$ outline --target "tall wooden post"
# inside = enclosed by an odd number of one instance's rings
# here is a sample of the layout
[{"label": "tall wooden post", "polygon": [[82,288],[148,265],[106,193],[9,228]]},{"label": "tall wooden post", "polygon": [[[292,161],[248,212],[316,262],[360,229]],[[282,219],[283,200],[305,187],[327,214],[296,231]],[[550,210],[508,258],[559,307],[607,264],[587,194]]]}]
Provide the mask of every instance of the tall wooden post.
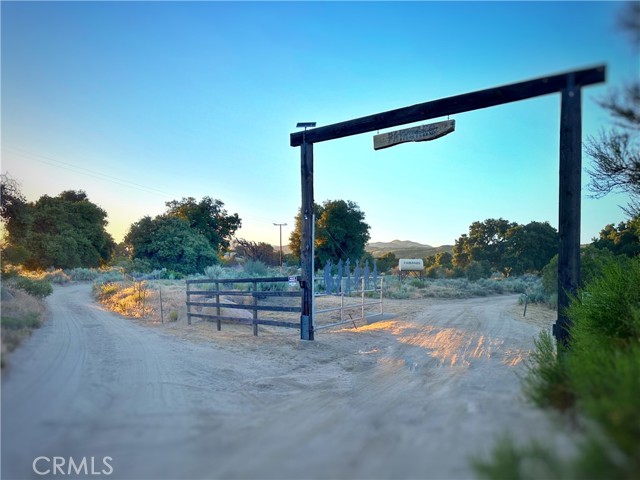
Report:
[{"label": "tall wooden post", "polygon": [[301,247],[301,279],[303,291],[301,322],[301,340],[314,340],[313,321],[313,287],[314,275],[313,268],[314,246],[313,232],[314,212],[313,171],[313,144],[305,141],[301,145],[301,160],[302,206],[301,210],[302,224]]},{"label": "tall wooden post", "polygon": [[569,75],[567,85],[561,92],[560,154],[559,177],[559,246],[558,269],[558,318],[553,330],[557,340],[566,345],[571,324],[566,312],[571,296],[576,294],[579,282],[580,272],[580,230],[581,208],[581,173],[582,165],[581,150],[582,146],[581,111],[581,87],[575,85],[573,75]]}]

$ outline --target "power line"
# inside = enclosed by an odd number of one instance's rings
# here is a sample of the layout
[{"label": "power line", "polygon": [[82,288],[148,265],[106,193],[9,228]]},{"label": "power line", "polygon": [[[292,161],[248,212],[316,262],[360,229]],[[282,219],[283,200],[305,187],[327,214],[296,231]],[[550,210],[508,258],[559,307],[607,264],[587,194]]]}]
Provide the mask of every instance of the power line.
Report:
[{"label": "power line", "polygon": [[[2,150],[7,151],[15,155],[41,163],[105,181],[140,191],[167,198],[177,198],[177,195],[161,190],[100,172],[56,159],[52,157],[40,154],[9,145],[2,145]],[[242,217],[257,220],[265,224],[272,223],[270,218],[246,214]]]},{"label": "power line", "polygon": [[2,145],[2,149],[13,153],[13,154],[55,167],[60,168],[84,175],[96,178],[130,188],[165,197],[175,197],[175,195],[155,188],[126,180],[100,172],[66,162],[47,156],[39,154],[15,147]]}]

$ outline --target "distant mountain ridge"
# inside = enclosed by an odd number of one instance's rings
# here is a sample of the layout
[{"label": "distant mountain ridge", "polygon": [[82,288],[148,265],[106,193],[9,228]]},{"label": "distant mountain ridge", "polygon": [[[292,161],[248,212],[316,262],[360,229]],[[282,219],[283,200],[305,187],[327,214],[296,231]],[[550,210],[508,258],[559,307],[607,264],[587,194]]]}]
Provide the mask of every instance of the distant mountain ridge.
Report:
[{"label": "distant mountain ridge", "polygon": [[[375,257],[380,257],[390,252],[394,253],[397,258],[425,258],[431,255],[435,255],[440,252],[444,251],[452,253],[453,249],[453,245],[444,245],[436,247],[407,240],[394,240],[390,242],[373,242],[366,245],[364,250],[370,253]],[[283,246],[283,254],[292,253],[288,244]],[[279,245],[274,245],[274,251],[279,252]]]},{"label": "distant mountain ridge", "polygon": [[390,242],[373,242],[366,245],[364,249],[375,257],[380,257],[390,252],[394,253],[397,258],[425,258],[431,255],[434,255],[440,252],[447,252],[452,253],[453,245],[444,245],[436,247],[407,240],[394,240]]}]

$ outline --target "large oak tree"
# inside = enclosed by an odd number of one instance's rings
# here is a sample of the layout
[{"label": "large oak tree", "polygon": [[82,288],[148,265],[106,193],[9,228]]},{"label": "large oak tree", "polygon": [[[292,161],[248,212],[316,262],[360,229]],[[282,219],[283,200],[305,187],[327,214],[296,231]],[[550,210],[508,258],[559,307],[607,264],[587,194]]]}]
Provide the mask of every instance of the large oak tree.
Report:
[{"label": "large oak tree", "polygon": [[217,263],[219,254],[228,249],[234,233],[242,225],[238,214],[229,215],[224,208],[224,202],[206,197],[199,201],[192,197],[166,202],[167,213],[153,218],[147,216],[132,225],[125,239],[125,243],[130,249],[132,258],[145,260],[154,268],[164,268],[185,274],[200,272],[206,267]]},{"label": "large oak tree", "polygon": [[558,251],[558,232],[547,222],[531,222],[526,225],[521,225],[501,219],[488,219],[483,222],[476,221],[470,225],[468,234],[462,234],[454,243],[452,265],[465,269],[474,262],[487,265],[490,269],[506,274],[520,274],[526,272],[539,272]]},{"label": "large oak tree", "polygon": [[[365,252],[365,247],[370,237],[369,232],[369,225],[364,221],[365,215],[355,202],[342,200],[327,200],[320,206],[314,205],[316,218],[315,233],[315,264],[318,269],[329,259],[335,264],[339,259],[355,261],[360,260]],[[295,229],[291,232],[289,245],[294,255],[300,257],[301,247],[301,236],[302,226],[301,215],[299,212],[295,219]]]},{"label": "large oak tree", "polygon": [[20,193],[17,183],[5,174],[2,178],[2,208],[0,212],[6,227],[7,243],[3,256],[32,269],[89,267],[97,267],[106,263],[111,257],[115,244],[111,235],[106,232],[107,216],[105,211],[89,200],[85,192],[69,190],[61,193],[55,197],[44,195],[35,202],[27,202]]}]

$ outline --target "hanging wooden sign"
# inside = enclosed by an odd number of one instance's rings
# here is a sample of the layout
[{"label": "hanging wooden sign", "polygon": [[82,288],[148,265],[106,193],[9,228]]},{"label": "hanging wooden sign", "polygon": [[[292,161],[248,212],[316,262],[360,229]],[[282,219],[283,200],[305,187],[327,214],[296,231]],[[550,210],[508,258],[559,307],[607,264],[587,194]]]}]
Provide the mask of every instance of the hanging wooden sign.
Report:
[{"label": "hanging wooden sign", "polygon": [[434,140],[455,131],[455,120],[444,121],[385,133],[374,136],[374,149],[377,150],[408,142],[418,142]]}]

